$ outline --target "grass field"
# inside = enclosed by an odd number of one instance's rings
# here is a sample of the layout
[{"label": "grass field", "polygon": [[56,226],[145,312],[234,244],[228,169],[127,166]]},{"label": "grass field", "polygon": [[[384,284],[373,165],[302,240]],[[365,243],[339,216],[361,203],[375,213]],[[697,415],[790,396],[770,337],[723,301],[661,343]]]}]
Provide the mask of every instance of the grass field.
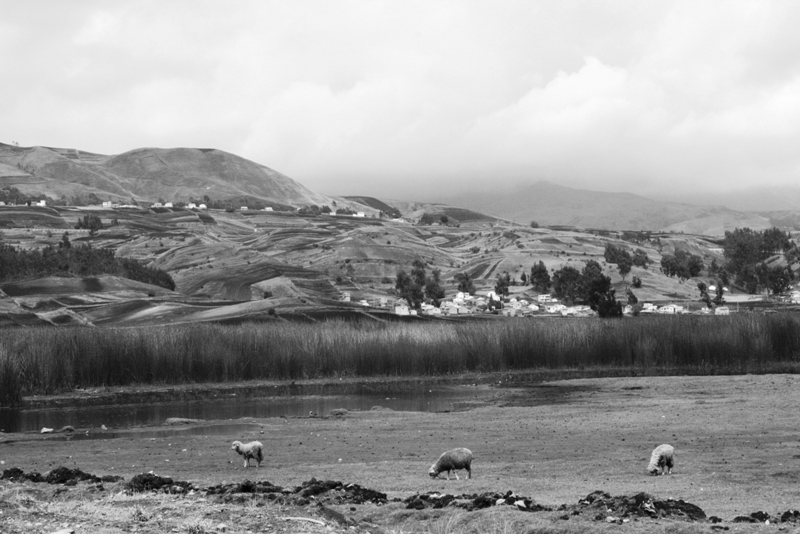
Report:
[{"label": "grass field", "polygon": [[336,377],[433,376],[518,370],[572,370],[591,369],[593,373],[652,375],[793,372],[800,368],[800,315],[778,314],[741,314],[725,317],[643,317],[620,320],[508,320],[418,324],[332,321],[310,324],[277,323],[228,325],[202,324],[156,328],[84,328],[80,327],[7,330],[0,340],[0,405],[18,404],[25,395],[62,393],[78,387],[118,386],[132,384],[169,384],[240,381],[261,379],[282,380]]}]

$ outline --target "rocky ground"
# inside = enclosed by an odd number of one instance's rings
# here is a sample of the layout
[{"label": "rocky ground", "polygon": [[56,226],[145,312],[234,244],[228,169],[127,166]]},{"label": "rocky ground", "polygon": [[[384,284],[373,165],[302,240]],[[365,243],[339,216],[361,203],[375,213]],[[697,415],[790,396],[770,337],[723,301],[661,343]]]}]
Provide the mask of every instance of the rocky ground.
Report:
[{"label": "rocky ground", "polygon": [[[80,427],[74,435],[0,434],[0,532],[285,532],[576,532],[627,529],[637,532],[794,531],[800,505],[800,444],[799,377],[789,374],[733,377],[612,378],[560,381],[511,390],[494,404],[464,412],[442,413],[394,412],[381,408],[360,412],[339,411],[317,417],[254,420],[248,430],[238,435],[193,435],[177,432],[167,437],[144,437],[134,428],[129,436],[96,440],[79,439]],[[427,469],[443,450],[458,446],[468,446],[475,454],[472,479],[429,479]],[[674,475],[653,477],[644,473],[651,449],[664,442],[677,448]],[[267,456],[261,468],[245,468],[229,445],[233,439],[263,441]],[[544,387],[548,403],[540,404]]]}]

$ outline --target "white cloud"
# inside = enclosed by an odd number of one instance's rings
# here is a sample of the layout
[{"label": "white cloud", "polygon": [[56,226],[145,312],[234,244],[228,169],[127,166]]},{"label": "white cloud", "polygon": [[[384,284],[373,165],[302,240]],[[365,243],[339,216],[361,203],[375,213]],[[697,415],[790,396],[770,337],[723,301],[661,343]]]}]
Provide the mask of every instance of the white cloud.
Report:
[{"label": "white cloud", "polygon": [[142,146],[212,146],[236,153],[283,172],[318,191],[414,197],[420,192],[547,178],[593,189],[647,191],[669,188],[796,182],[800,166],[793,147],[800,141],[800,6],[792,3],[675,1],[654,3],[421,1],[192,2],[39,2],[8,5],[0,24],[0,42],[5,50],[19,51],[0,60],[13,83],[0,84],[0,140],[116,153]]}]

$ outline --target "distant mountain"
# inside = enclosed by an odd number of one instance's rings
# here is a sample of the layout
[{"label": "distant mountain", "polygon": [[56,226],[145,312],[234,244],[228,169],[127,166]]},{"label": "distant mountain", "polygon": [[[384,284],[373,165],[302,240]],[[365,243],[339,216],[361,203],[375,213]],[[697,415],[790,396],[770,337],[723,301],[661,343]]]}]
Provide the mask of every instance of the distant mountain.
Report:
[{"label": "distant mountain", "polygon": [[710,204],[724,206],[733,210],[757,212],[775,212],[800,211],[800,186],[764,186],[760,185],[737,190],[716,192],[700,196],[696,195],[671,195],[667,200],[697,205]]},{"label": "distant mountain", "polygon": [[217,200],[246,197],[292,206],[330,204],[331,198],[312,192],[296,181],[268,167],[220,150],[212,149],[180,148],[167,149],[143,148],[112,156],[95,154],[73,149],[38,147],[17,147],[0,143],[0,186],[13,186],[26,193],[36,192],[57,198],[93,193],[101,198],[127,201],[132,198],[145,201],[202,199],[206,196]]},{"label": "distant mountain", "polygon": [[741,212],[718,206],[699,206],[682,203],[658,201],[629,193],[600,192],[570,188],[543,181],[511,193],[476,197],[460,197],[448,199],[449,203],[466,207],[505,219],[525,224],[535,221],[541,225],[573,226],[579,228],[599,228],[613,230],[666,230],[708,235],[723,235],[724,231],[746,226],[755,229],[769,228],[772,224],[769,217],[755,213]]}]

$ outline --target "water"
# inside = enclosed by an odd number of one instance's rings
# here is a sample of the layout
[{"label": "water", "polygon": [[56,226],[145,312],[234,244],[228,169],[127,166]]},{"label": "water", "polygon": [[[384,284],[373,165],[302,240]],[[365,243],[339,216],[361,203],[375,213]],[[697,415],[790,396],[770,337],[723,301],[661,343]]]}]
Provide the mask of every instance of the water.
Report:
[{"label": "water", "polygon": [[[233,420],[250,417],[255,418],[327,416],[333,409],[369,410],[378,405],[397,411],[443,412],[464,410],[487,402],[496,395],[490,388],[479,386],[453,386],[434,388],[417,388],[400,392],[382,392],[354,394],[259,397],[224,396],[211,399],[92,406],[52,407],[37,409],[0,409],[0,429],[4,432],[38,432],[44,427],[57,430],[69,425],[76,429],[75,437],[89,430],[89,434],[99,434],[103,425],[112,431],[123,429],[161,425],[169,418],[184,418],[210,421]],[[181,432],[180,428],[159,429],[160,432]],[[105,437],[116,437],[106,430]],[[210,432],[215,430],[208,425]]]}]

